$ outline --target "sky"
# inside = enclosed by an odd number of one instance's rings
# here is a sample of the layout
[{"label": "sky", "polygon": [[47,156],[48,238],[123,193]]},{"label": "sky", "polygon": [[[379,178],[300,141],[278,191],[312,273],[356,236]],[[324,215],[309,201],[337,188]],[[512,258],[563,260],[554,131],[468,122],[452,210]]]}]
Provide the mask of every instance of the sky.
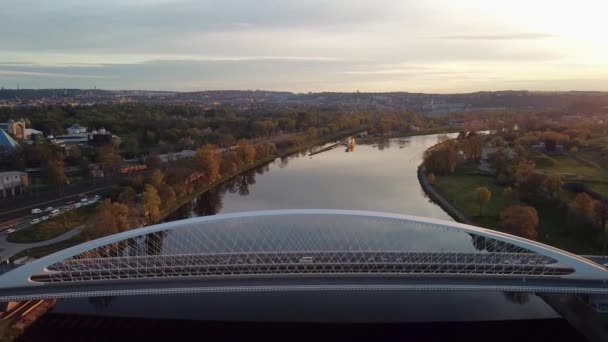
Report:
[{"label": "sky", "polygon": [[231,89],[257,89],[299,92],[342,91],[382,92],[395,91],[450,93],[489,90],[608,90],[608,0],[492,0],[245,0],[0,0],[0,87],[12,88],[89,88],[193,91]]}]

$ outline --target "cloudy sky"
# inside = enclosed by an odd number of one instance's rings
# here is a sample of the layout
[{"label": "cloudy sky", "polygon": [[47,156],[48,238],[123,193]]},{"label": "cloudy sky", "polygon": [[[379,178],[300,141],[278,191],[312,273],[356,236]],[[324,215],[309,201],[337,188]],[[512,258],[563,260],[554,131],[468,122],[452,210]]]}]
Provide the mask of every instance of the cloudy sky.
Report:
[{"label": "cloudy sky", "polygon": [[551,90],[608,90],[608,0],[458,0],[82,0],[0,0],[0,85],[9,88],[49,88],[54,87],[169,90],[253,89],[284,90],[297,92],[318,91],[372,91],[457,92],[510,89]]}]

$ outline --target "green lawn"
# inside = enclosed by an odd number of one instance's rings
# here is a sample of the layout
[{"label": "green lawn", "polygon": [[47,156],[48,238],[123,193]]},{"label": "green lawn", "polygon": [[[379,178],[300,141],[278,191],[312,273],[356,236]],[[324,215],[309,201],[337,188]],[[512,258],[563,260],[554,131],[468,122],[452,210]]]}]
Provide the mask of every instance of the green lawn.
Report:
[{"label": "green lawn", "polygon": [[[506,204],[503,195],[504,186],[496,184],[494,177],[483,175],[476,175],[471,173],[471,165],[465,164],[457,168],[456,172],[449,175],[436,177],[436,189],[453,205],[467,216],[477,225],[492,229],[500,230],[500,213]],[[568,227],[567,209],[554,205],[533,205],[537,210],[539,216],[538,241],[577,253],[597,253],[601,251],[601,241],[596,233]],[[474,200],[474,192],[477,187],[487,187],[492,193],[491,200],[483,209],[483,215],[479,217],[479,207]],[[572,192],[564,191],[561,200],[567,203],[576,195]]]},{"label": "green lawn", "polygon": [[547,155],[537,154],[534,159],[535,160],[537,169],[541,170],[548,173],[565,174],[573,174],[580,178],[587,179],[608,180],[608,171],[604,169],[594,167],[567,155],[545,156]]},{"label": "green lawn", "polygon": [[20,230],[12,234],[8,238],[8,242],[21,243],[31,243],[49,240],[85,223],[88,218],[93,211],[93,206],[86,206],[60,215],[26,229]]},{"label": "green lawn", "polygon": [[[504,200],[502,194],[504,187],[495,183],[494,177],[470,174],[471,166],[464,164],[463,166],[459,166],[455,173],[448,176],[440,176],[436,177],[436,187],[447,200],[467,216],[471,218],[476,224],[485,227],[492,228],[497,227],[501,208],[504,206]],[[474,192],[477,187],[487,187],[492,194],[490,201],[483,207],[483,215],[479,217],[479,207],[474,200]]]},{"label": "green lawn", "polygon": [[76,245],[85,241],[80,235],[77,235],[67,240],[45,246],[31,248],[21,251],[11,258],[14,260],[26,256],[28,256],[36,258],[40,258],[53,253]]}]

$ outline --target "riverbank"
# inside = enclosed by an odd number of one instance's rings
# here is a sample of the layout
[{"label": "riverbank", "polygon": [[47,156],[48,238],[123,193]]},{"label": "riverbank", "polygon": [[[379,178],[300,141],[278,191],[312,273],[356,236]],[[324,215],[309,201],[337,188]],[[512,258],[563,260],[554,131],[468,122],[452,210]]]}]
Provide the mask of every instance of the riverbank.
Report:
[{"label": "riverbank", "polygon": [[473,225],[475,224],[465,215],[459,210],[451,204],[440,194],[434,188],[429,182],[426,174],[426,170],[424,165],[419,165],[417,172],[417,176],[421,186],[427,196],[434,202],[438,205],[451,217],[456,221],[461,223]]},{"label": "riverbank", "polygon": [[457,133],[463,130],[463,126],[442,126],[440,127],[430,128],[421,130],[405,132],[394,132],[382,135],[373,135],[366,137],[361,137],[357,138],[357,143],[371,143],[376,142],[380,140],[392,139],[397,138],[403,138],[416,136],[429,135],[440,134]]},{"label": "riverbank", "polygon": [[[474,172],[474,164],[465,164],[458,165],[454,173],[442,176],[436,175],[435,185],[429,184],[425,171],[419,167],[419,175],[420,185],[428,196],[456,221],[477,226],[500,231],[500,212],[511,203],[504,195],[505,186],[497,184],[493,177],[479,174]],[[567,207],[565,203],[575,195],[567,191],[562,194],[562,201],[559,205],[547,203],[534,203],[516,202],[521,204],[535,207],[539,216],[538,235],[538,241],[553,246],[578,254],[595,254],[602,253],[600,240],[594,234],[592,230],[573,229],[568,223]],[[491,191],[491,199],[483,208],[483,215],[479,215],[479,208],[474,199],[474,192],[477,187],[485,187]]]},{"label": "riverbank", "polygon": [[278,158],[284,158],[309,149],[313,147],[337,140],[346,136],[349,136],[365,130],[365,127],[349,130],[339,132],[323,138],[316,139],[307,144],[276,153],[271,156],[267,157],[245,166],[233,174],[228,176],[223,177],[216,181],[190,193],[177,200],[174,205],[161,211],[160,216],[161,221],[165,219],[176,211],[181,207],[214,188],[246,172],[274,161]]}]

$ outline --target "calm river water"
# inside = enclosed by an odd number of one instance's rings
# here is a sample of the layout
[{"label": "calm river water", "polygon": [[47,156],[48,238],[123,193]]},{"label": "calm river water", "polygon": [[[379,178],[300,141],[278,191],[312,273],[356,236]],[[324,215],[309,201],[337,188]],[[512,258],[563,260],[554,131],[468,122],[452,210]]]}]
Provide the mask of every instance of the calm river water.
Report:
[{"label": "calm river water", "polygon": [[[177,211],[167,220],[176,220],[196,216],[242,211],[297,208],[354,209],[401,213],[447,220],[452,220],[443,210],[426,197],[418,182],[416,171],[424,151],[438,141],[436,135],[392,139],[380,143],[358,144],[350,153],[341,147],[312,156],[307,153],[278,160],[239,176],[194,200]],[[319,303],[349,302],[360,303],[360,310],[377,310],[380,320],[387,313],[395,313],[397,319],[414,320],[476,320],[556,317],[555,312],[536,296],[508,298],[503,293],[463,293],[456,295],[448,293],[433,292],[406,294],[397,299],[385,294],[366,301],[332,295],[318,294],[314,296],[325,298]],[[167,295],[162,297],[146,296],[64,300],[54,308],[54,313],[73,313],[102,315],[186,319],[220,319],[229,317],[234,310],[242,311],[244,301],[251,300],[249,307],[263,308],[267,315],[280,305],[295,305],[302,297],[274,299],[273,294],[263,298],[243,298],[239,295],[203,296],[185,295]],[[344,316],[345,312],[331,312],[331,304],[317,310],[331,316]],[[259,310],[250,310],[251,319],[260,319]],[[284,310],[278,310],[278,315],[284,315]],[[357,312],[357,307],[351,307],[352,312]]]}]

